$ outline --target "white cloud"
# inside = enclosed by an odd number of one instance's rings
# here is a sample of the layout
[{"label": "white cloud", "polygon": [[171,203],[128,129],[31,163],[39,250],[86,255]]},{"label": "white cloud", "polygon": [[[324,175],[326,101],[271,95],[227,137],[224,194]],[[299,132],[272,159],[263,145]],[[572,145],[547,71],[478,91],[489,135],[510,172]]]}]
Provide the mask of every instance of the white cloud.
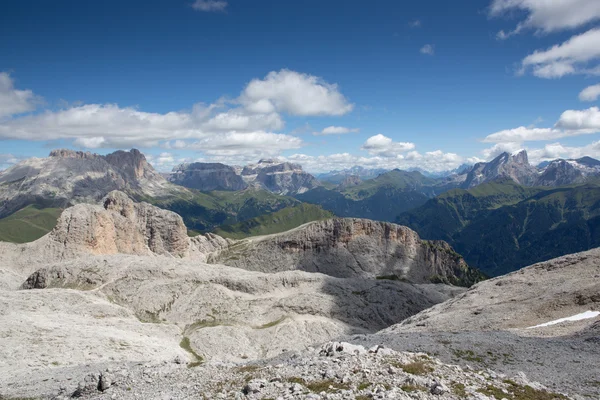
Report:
[{"label": "white cloud", "polygon": [[481,153],[485,160],[491,160],[495,158],[499,155],[505,152],[512,153],[523,148],[521,142],[507,142],[501,143],[496,144],[490,148],[484,149]]},{"label": "white cloud", "polygon": [[556,125],[556,127],[569,131],[573,131],[583,133],[594,133],[600,131],[600,109],[597,107],[592,107],[585,110],[568,110],[563,113]]},{"label": "white cloud", "polygon": [[600,27],[572,37],[560,45],[556,45],[546,50],[537,50],[523,59],[520,73],[523,73],[530,68],[535,76],[548,79],[553,78],[559,78],[566,75],[577,74],[588,74],[593,75],[600,72],[598,65],[590,65],[590,63],[597,61],[600,57]]},{"label": "white cloud", "polygon": [[518,24],[514,30],[508,32],[500,31],[497,36],[500,39],[505,39],[527,29],[534,29],[539,34],[577,28],[600,19],[600,2],[597,0],[493,0],[490,9],[491,16],[500,16],[512,11],[518,10],[527,12],[527,18]]},{"label": "white cloud", "polygon": [[435,50],[434,46],[430,44],[426,44],[420,49],[420,53],[423,54],[427,55],[431,55],[431,56],[435,54]]},{"label": "white cloud", "polygon": [[10,75],[4,72],[0,72],[0,119],[2,118],[33,111],[41,100],[30,90],[18,90],[14,88],[14,83]]},{"label": "white cloud", "polygon": [[518,142],[542,140],[551,140],[566,136],[564,132],[560,130],[552,128],[530,128],[522,126],[517,128],[504,130],[489,135],[482,141],[492,143],[505,143]]},{"label": "white cloud", "polygon": [[194,0],[196,1],[192,4],[192,8],[198,11],[207,12],[224,12],[228,5],[228,1],[218,0]]},{"label": "white cloud", "polygon": [[582,101],[588,101],[586,102],[596,101],[600,96],[600,84],[596,84],[588,87],[582,90],[579,95],[579,99]]},{"label": "white cloud", "polygon": [[503,143],[550,140],[600,132],[600,109],[597,107],[593,107],[583,110],[568,110],[562,113],[559,119],[552,128],[521,127],[500,131],[489,135],[483,139],[483,142],[494,143]]},{"label": "white cloud", "polygon": [[[70,104],[59,110],[46,110],[40,113],[6,118],[0,121],[0,139],[30,140],[34,141],[63,140],[71,141],[75,146],[86,148],[162,147],[168,149],[193,149],[210,157],[232,156],[249,157],[275,156],[282,151],[301,148],[303,141],[295,136],[275,133],[284,128],[285,122],[281,113],[306,116],[331,115],[340,115],[350,112],[353,107],[339,91],[336,85],[330,84],[316,77],[287,70],[269,73],[264,80],[253,79],[235,100],[219,99],[213,104],[196,103],[190,111],[176,111],[164,113],[145,112],[133,107],[122,107],[116,104]],[[32,92],[15,90],[9,76],[5,74],[0,77],[0,104],[5,115],[32,110],[31,101],[36,98]],[[322,131],[327,134],[358,131],[350,128],[331,126]]]},{"label": "white cloud", "polygon": [[303,166],[305,170],[312,172],[324,172],[345,169],[358,165],[368,168],[399,169],[421,168],[433,172],[440,172],[454,169],[461,165],[465,160],[461,157],[453,153],[445,153],[438,150],[421,154],[415,151],[409,153],[404,157],[384,157],[378,156],[366,157],[345,153],[327,155],[313,156],[302,154],[296,154],[283,158],[288,161],[299,163]]},{"label": "white cloud", "polygon": [[538,164],[543,161],[553,160],[558,158],[569,159],[575,159],[587,156],[595,158],[600,158],[600,141],[595,141],[588,145],[577,147],[564,146],[559,143],[546,144],[543,148],[529,150],[528,153],[531,164]]},{"label": "white cloud", "polygon": [[342,127],[334,126],[330,126],[325,128],[320,132],[314,132],[313,134],[317,136],[320,135],[337,135],[360,132],[359,131],[359,129],[353,128]]},{"label": "white cloud", "polygon": [[246,109],[253,112],[264,113],[276,111],[298,116],[337,116],[346,114],[353,110],[354,105],[349,103],[345,97],[340,93],[337,85],[328,83],[320,78],[310,75],[284,69],[277,72],[271,72],[263,79],[254,79],[246,87],[239,99]]},{"label": "white cloud", "polygon": [[414,143],[406,142],[394,142],[392,139],[381,134],[378,134],[367,139],[361,148],[362,150],[366,150],[372,155],[376,155],[381,157],[394,158],[399,158],[404,157],[399,153],[403,153],[415,149]]},{"label": "white cloud", "polygon": [[423,25],[422,24],[421,20],[417,19],[410,22],[409,23],[409,27],[414,28],[419,28]]}]

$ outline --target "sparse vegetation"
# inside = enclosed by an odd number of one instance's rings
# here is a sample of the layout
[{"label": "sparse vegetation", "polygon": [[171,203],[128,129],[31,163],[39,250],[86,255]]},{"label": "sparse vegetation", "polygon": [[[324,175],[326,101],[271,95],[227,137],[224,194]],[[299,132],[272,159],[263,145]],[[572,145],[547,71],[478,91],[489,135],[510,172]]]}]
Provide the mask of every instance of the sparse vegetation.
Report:
[{"label": "sparse vegetation", "polygon": [[406,384],[401,386],[401,390],[408,393],[421,391],[426,392],[427,392],[427,388],[421,385],[416,385]]},{"label": "sparse vegetation", "polygon": [[256,327],[253,329],[267,329],[276,326],[284,321],[288,317],[284,316],[283,317],[265,324]]},{"label": "sparse vegetation", "polygon": [[478,392],[494,398],[498,400],[506,399],[511,400],[568,400],[568,397],[561,394],[549,392],[545,390],[538,390],[526,385],[520,385],[511,380],[505,380],[504,383],[508,386],[505,388],[501,388],[492,385],[488,385],[484,388],[478,389]]},{"label": "sparse vegetation", "polygon": [[193,356],[195,360],[190,363],[188,363],[188,368],[191,368],[196,367],[204,363],[204,358],[200,355],[195,352],[191,346],[191,344],[189,338],[184,336],[180,342],[179,346]]}]

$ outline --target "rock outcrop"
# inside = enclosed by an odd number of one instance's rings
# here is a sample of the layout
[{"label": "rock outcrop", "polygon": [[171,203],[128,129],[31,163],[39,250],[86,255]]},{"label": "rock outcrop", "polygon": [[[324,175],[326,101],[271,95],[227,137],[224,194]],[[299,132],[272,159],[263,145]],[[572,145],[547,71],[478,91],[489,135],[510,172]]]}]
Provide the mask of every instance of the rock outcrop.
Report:
[{"label": "rock outcrop", "polygon": [[[452,300],[436,306],[412,317],[391,329],[395,331],[456,331],[461,330],[484,331],[531,327],[558,319],[572,316],[590,310],[600,310],[600,248],[569,255],[533,265],[507,275],[488,280],[477,284],[468,291]],[[564,335],[565,331],[558,330],[554,326],[551,331],[558,335]]]},{"label": "rock outcrop", "polygon": [[233,167],[218,163],[192,163],[180,165],[174,168],[168,179],[171,182],[186,187],[204,191],[224,190],[235,191],[242,190],[248,187],[244,180],[236,171]]},{"label": "rock outcrop", "polygon": [[37,241],[23,247],[32,258],[36,253],[48,260],[70,259],[85,255],[131,254],[138,255],[163,255],[181,258],[186,257],[205,258],[204,252],[216,250],[228,245],[228,241],[214,235],[190,239],[187,234],[187,230],[181,217],[175,213],[144,203],[134,203],[124,192],[112,191],[102,200],[101,205],[79,204],[64,210],[54,230]]},{"label": "rock outcrop", "polygon": [[25,160],[4,171],[0,171],[0,217],[8,215],[30,204],[65,208],[72,204],[97,202],[113,190],[119,190],[134,196],[164,197],[174,194],[187,192],[184,188],[171,184],[152,168],[142,153],[135,149],[128,152],[120,151],[104,156],[87,152],[60,149],[51,151],[49,158],[33,158]]},{"label": "rock outcrop", "polygon": [[257,164],[247,166],[242,170],[241,175],[248,184],[264,188],[272,192],[284,195],[290,195],[303,193],[318,186],[319,182],[311,175],[303,170],[301,165],[287,162],[278,162],[275,160],[263,159]]},{"label": "rock outcrop", "polygon": [[398,279],[417,283],[432,282],[447,282],[456,284],[469,285],[481,278],[478,272],[468,267],[460,255],[454,252],[448,244],[442,241],[423,241],[412,229],[394,224],[361,219],[343,218],[310,223],[286,233],[242,240],[237,242],[226,249],[209,257],[209,262],[220,263],[250,270],[269,272],[297,269],[312,272],[320,272],[331,276]]}]

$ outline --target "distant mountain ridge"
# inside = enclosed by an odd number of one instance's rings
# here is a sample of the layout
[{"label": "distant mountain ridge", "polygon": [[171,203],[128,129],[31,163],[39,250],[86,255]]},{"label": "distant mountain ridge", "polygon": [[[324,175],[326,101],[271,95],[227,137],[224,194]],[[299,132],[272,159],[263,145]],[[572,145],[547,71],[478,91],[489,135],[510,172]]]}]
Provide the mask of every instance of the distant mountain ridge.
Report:
[{"label": "distant mountain ridge", "polygon": [[600,186],[595,182],[558,187],[529,187],[517,184],[509,178],[500,178],[469,189],[454,189],[428,201],[424,205],[399,215],[395,222],[413,228],[422,238],[448,241],[470,264],[479,268],[488,275],[495,276],[507,273],[533,263],[575,252],[587,250],[600,245]]},{"label": "distant mountain ridge", "polygon": [[292,195],[305,192],[320,185],[316,178],[303,170],[301,165],[287,162],[280,162],[270,159],[262,159],[256,164],[249,164],[242,169],[218,163],[200,163],[182,164],[174,168],[168,176],[169,181],[186,187],[204,191],[222,190],[231,191],[243,190],[249,187],[267,190],[273,193],[284,195]]},{"label": "distant mountain ridge", "polygon": [[0,217],[8,215],[30,204],[41,204],[46,206],[63,208],[69,205],[84,202],[96,202],[114,190],[120,190],[132,196],[164,197],[187,192],[185,188],[171,184],[150,165],[143,154],[136,149],[129,151],[118,151],[104,156],[95,153],[58,149],[51,152],[47,158],[32,158],[22,161],[6,170],[0,172]]}]

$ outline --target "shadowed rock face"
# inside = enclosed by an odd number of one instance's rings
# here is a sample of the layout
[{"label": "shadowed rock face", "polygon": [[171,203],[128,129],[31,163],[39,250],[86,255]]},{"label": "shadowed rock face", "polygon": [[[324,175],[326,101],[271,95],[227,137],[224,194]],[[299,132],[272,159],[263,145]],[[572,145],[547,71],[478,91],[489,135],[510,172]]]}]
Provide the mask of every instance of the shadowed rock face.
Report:
[{"label": "shadowed rock face", "polygon": [[221,263],[246,269],[270,272],[298,269],[313,272],[318,272],[337,277],[384,277],[420,283],[441,281],[465,285],[470,285],[480,277],[478,273],[467,266],[463,259],[444,241],[424,241],[411,229],[394,224],[361,219],[330,219],[329,220],[311,223],[297,229],[281,234],[242,240],[208,258],[210,262]]},{"label": "shadowed rock face", "polygon": [[58,149],[51,152],[48,158],[33,158],[23,161],[0,173],[0,217],[8,215],[29,204],[38,204],[63,208],[73,204],[85,202],[97,202],[113,190],[122,190],[130,195],[159,197],[168,195],[174,192],[182,192],[187,190],[171,184],[152,168],[142,153],[135,149],[128,152],[118,151],[104,156],[87,152]]},{"label": "shadowed rock face", "polygon": [[189,188],[197,189],[202,191],[229,190],[233,191],[242,190],[248,187],[241,176],[237,174],[236,170],[233,167],[219,163],[192,163],[190,164],[183,164],[175,168],[169,176],[169,181]]}]

